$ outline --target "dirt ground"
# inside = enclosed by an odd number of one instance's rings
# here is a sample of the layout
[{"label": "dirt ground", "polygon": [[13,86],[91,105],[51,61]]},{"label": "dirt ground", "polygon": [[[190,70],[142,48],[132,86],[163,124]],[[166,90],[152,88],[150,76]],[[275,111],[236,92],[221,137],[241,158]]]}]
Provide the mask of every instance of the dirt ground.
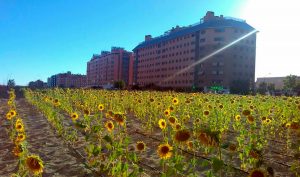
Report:
[{"label": "dirt ground", "polygon": [[[25,129],[29,146],[28,145],[29,152],[35,154],[39,155],[44,162],[44,171],[43,176],[47,177],[60,176],[79,176],[77,177],[91,176],[86,173],[82,163],[83,159],[76,156],[69,147],[60,140],[51,128],[47,121],[45,117],[33,107],[23,99],[19,99],[17,102],[17,107],[18,113],[23,120],[25,125]],[[16,157],[12,154],[13,144],[9,139],[7,132],[5,130],[5,124],[3,120],[7,111],[6,106],[6,100],[1,99],[0,102],[0,113],[1,117],[0,140],[1,145],[0,146],[0,176],[3,177],[9,176],[18,170],[17,167],[18,162]]]},{"label": "dirt ground", "polygon": [[[29,152],[39,155],[44,162],[45,166],[43,176],[49,177],[52,176],[76,176],[80,177],[91,176],[107,176],[104,174],[87,173],[89,172],[83,165],[85,158],[79,154],[84,154],[84,145],[83,137],[80,138],[83,140],[78,142],[78,148],[71,147],[63,142],[61,138],[55,132],[51,127],[47,120],[36,108],[31,105],[24,99],[17,99],[17,111],[24,121],[27,137]],[[128,132],[134,142],[142,140],[146,143],[147,147],[146,152],[140,155],[141,161],[139,165],[143,167],[145,171],[144,176],[160,176],[161,170],[159,163],[159,159],[156,153],[157,146],[161,143],[160,129],[154,130],[154,133],[150,134],[144,131],[141,127],[141,122],[132,116],[126,120],[127,122]],[[5,177],[17,171],[18,159],[12,155],[13,144],[10,140],[6,131],[5,119],[5,113],[7,112],[6,99],[0,99],[0,176]],[[270,151],[263,155],[267,165],[273,167],[276,176],[281,177],[288,177],[293,176],[289,171],[290,163],[293,158],[288,155],[279,153],[285,145],[280,141],[273,141],[270,145]],[[245,177],[249,174],[239,169],[238,161],[234,166],[233,176]],[[201,161],[206,161],[211,158],[200,153],[196,153],[197,157]],[[222,153],[225,159],[228,157],[228,151],[223,149]],[[226,136],[230,139],[235,136],[229,132]],[[184,154],[188,157],[192,157],[192,154],[185,152]],[[130,148],[133,149],[135,145],[131,145]],[[237,161],[238,157],[234,157],[235,161]]]}]

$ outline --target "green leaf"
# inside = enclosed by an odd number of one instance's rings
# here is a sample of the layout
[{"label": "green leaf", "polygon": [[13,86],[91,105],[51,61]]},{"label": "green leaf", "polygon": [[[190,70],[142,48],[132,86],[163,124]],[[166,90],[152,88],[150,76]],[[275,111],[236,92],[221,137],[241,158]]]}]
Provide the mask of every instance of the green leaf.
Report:
[{"label": "green leaf", "polygon": [[173,167],[176,167],[174,168],[181,172],[183,171],[183,164],[177,164]]},{"label": "green leaf", "polygon": [[172,168],[168,168],[167,173],[166,171],[166,176],[174,176],[175,174],[175,170]]},{"label": "green leaf", "polygon": [[203,161],[200,165],[201,167],[205,167],[209,165],[209,162],[205,160],[206,161]]},{"label": "green leaf", "polygon": [[226,149],[229,147],[229,143],[225,143],[221,145],[221,148]]},{"label": "green leaf", "polygon": [[224,162],[223,161],[218,159],[219,158],[213,158],[212,161],[212,165],[213,171],[217,172],[223,168],[224,164]]},{"label": "green leaf", "polygon": [[108,135],[104,136],[103,139],[107,142],[111,144],[113,143],[111,137]]}]

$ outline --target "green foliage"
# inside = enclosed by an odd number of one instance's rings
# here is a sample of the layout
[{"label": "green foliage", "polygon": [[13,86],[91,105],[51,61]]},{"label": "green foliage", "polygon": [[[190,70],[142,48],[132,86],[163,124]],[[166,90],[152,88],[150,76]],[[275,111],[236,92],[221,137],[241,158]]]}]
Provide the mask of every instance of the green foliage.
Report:
[{"label": "green foliage", "polygon": [[284,89],[287,91],[291,92],[295,91],[295,90],[297,86],[297,76],[295,75],[290,75],[286,77],[283,82],[284,82]]},{"label": "green foliage", "polygon": [[14,79],[9,79],[7,83],[7,86],[10,88],[14,88],[16,84],[15,83]]},{"label": "green foliage", "polygon": [[125,82],[122,80],[118,80],[120,81],[115,81],[113,85],[114,85],[114,88],[119,89],[124,89],[125,87]]}]

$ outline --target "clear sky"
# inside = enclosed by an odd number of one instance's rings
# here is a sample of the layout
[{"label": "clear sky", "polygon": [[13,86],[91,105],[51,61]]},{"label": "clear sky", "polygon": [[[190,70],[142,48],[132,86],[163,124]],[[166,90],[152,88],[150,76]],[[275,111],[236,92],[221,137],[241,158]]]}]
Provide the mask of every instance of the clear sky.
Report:
[{"label": "clear sky", "polygon": [[284,76],[290,74],[300,75],[300,47],[298,43],[300,39],[299,9],[297,9],[297,0],[288,0],[276,2],[269,0],[154,0],[0,0],[0,84],[6,84],[7,80],[11,78],[15,80],[18,85],[27,85],[29,81],[40,79],[46,81],[47,77],[57,73],[69,71],[82,74],[86,74],[86,64],[94,52],[99,54],[101,50],[110,50],[111,46],[119,46],[131,51],[138,43],[143,41],[145,33],[155,36],[161,35],[175,25],[188,25],[198,22],[208,10],[213,11],[218,15],[230,16],[245,19],[252,26],[259,30],[257,40],[256,77],[269,76]]}]

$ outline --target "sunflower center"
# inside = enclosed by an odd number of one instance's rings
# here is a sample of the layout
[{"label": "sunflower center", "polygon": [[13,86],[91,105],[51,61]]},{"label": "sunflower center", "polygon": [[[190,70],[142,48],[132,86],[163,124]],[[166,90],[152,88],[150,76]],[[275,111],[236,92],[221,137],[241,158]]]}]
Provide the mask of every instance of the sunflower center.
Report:
[{"label": "sunflower center", "polygon": [[167,154],[170,150],[168,146],[164,146],[161,148],[161,152],[164,154]]},{"label": "sunflower center", "polygon": [[139,150],[143,150],[144,148],[144,144],[142,143],[138,143],[137,146],[138,151]]}]

